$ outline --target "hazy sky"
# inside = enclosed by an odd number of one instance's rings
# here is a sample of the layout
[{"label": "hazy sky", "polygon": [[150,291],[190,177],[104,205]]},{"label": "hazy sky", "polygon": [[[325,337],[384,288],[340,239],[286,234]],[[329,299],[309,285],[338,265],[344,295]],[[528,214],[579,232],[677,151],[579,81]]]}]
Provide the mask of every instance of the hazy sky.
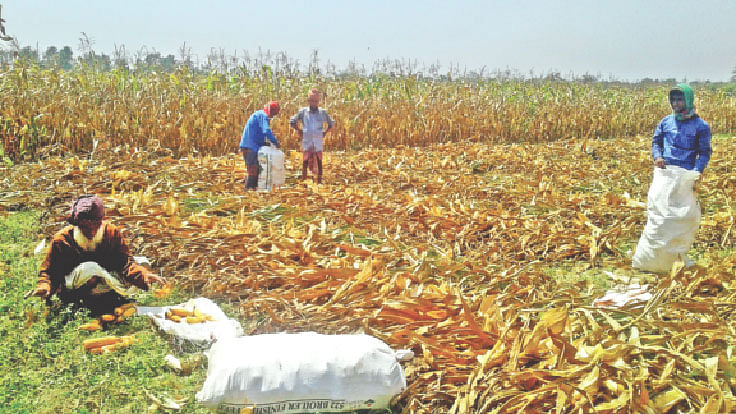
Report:
[{"label": "hazy sky", "polygon": [[[223,48],[227,54],[255,53],[259,48],[281,51],[305,65],[312,50],[317,49],[322,63],[328,59],[342,69],[351,59],[371,67],[374,61],[385,58],[417,60],[422,65],[437,63],[446,71],[451,63],[470,70],[513,69],[525,74],[532,70],[537,74],[554,71],[579,75],[586,73],[625,80],[647,78],[727,81],[736,66],[736,0],[620,0],[500,1],[370,0],[358,2],[346,0],[276,0],[259,2],[226,0],[127,0],[123,1],[83,0],[0,0],[7,33],[17,38],[21,46],[38,46],[42,53],[49,46],[71,46],[77,55],[81,31],[93,38],[96,52],[111,55],[115,45],[124,45],[129,53],[144,46],[162,53],[178,55],[177,50],[185,41],[202,60],[212,47]],[[0,47],[8,48],[10,44],[0,42]]]}]

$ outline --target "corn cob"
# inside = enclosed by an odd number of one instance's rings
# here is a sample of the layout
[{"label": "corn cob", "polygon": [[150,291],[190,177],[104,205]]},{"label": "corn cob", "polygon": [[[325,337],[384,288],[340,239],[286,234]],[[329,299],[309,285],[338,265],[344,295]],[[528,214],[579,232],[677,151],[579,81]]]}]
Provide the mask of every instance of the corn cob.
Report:
[{"label": "corn cob", "polygon": [[185,309],[181,308],[173,308],[173,307],[169,309],[172,315],[175,315],[180,317],[184,317],[193,316],[192,313]]},{"label": "corn cob", "polygon": [[187,324],[188,323],[192,324],[195,323],[201,323],[206,321],[206,319],[204,317],[200,316],[199,317],[195,316],[188,316],[190,317],[186,317]]},{"label": "corn cob", "polygon": [[101,329],[101,327],[98,320],[92,320],[87,323],[79,326],[78,330],[92,331],[96,331]]},{"label": "corn cob", "polygon": [[114,336],[90,339],[83,341],[83,346],[85,350],[89,350],[93,348],[98,348],[107,345],[109,345],[121,342],[122,340],[121,338]]}]

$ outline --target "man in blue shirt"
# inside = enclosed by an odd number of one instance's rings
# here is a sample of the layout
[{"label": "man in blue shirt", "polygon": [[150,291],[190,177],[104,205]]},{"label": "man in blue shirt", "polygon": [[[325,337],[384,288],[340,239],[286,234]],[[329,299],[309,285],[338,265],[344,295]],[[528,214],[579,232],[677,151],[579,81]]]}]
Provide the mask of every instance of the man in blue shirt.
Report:
[{"label": "man in blue shirt", "polygon": [[702,174],[709,161],[712,152],[711,145],[711,132],[708,124],[695,113],[694,98],[693,90],[686,83],[682,83],[669,92],[669,99],[674,113],[669,115],[662,120],[655,130],[652,143],[652,154],[655,166],[663,169],[667,165],[674,165],[690,170],[697,170]]},{"label": "man in blue shirt", "polygon": [[250,117],[245,125],[240,144],[240,150],[243,154],[243,158],[247,169],[247,180],[245,186],[245,190],[256,190],[258,181],[259,168],[258,159],[258,151],[265,143],[266,138],[278,148],[280,146],[270,127],[270,119],[278,115],[280,111],[280,107],[278,101],[272,101],[265,105],[263,110],[256,111]]}]

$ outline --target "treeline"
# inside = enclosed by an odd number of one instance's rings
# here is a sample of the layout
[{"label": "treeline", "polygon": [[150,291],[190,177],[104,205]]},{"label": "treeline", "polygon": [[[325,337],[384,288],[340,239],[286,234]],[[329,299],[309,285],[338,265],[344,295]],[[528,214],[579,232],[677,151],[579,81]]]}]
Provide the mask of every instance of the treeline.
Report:
[{"label": "treeline", "polygon": [[[256,76],[265,69],[279,76],[291,77],[314,76],[338,79],[384,75],[395,77],[412,77],[446,81],[453,80],[475,81],[486,80],[509,81],[543,81],[641,85],[672,85],[682,80],[671,78],[661,79],[648,77],[633,82],[619,80],[613,74],[568,73],[552,70],[545,72],[523,72],[510,68],[490,70],[486,68],[473,69],[450,63],[447,67],[439,63],[424,64],[412,59],[378,59],[369,66],[352,61],[340,68],[329,60],[323,61],[314,49],[305,63],[291,57],[284,52],[259,49],[253,53],[246,51],[227,53],[221,48],[213,48],[204,56],[195,55],[186,43],[179,47],[176,54],[165,54],[145,46],[132,52],[123,45],[116,46],[110,55],[93,50],[93,41],[82,32],[76,55],[70,46],[48,46],[43,52],[30,46],[0,49],[0,67],[9,68],[20,62],[46,69],[72,70],[76,67],[92,68],[97,71],[127,70],[136,72],[151,71],[170,73],[182,68],[195,73],[247,74]],[[720,82],[693,82],[695,87],[725,87],[734,90],[735,86]],[[736,67],[732,81],[736,83]]]}]

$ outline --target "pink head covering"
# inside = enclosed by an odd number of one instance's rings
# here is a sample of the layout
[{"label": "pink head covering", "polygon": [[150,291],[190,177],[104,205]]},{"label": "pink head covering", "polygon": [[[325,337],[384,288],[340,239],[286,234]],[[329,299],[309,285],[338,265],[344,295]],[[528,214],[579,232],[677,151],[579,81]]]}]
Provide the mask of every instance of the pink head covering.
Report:
[{"label": "pink head covering", "polygon": [[280,112],[280,106],[278,102],[279,101],[271,101],[264,106],[264,111],[269,117],[270,118],[274,112]]},{"label": "pink head covering", "polygon": [[102,200],[99,197],[91,195],[80,196],[74,203],[69,213],[69,223],[73,225],[78,225],[80,220],[85,219],[102,220],[105,215],[105,211]]}]

